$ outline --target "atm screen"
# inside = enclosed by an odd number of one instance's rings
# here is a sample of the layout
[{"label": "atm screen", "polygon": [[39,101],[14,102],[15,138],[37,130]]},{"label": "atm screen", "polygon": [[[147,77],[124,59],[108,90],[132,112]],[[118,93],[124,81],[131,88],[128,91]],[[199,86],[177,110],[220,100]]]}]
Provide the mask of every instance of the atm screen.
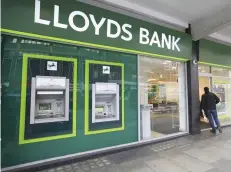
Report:
[{"label": "atm screen", "polygon": [[40,103],[39,106],[39,110],[51,110],[51,105],[52,107],[51,103]]},{"label": "atm screen", "polygon": [[104,108],[102,107],[97,107],[95,108],[96,112],[103,112],[104,110]]}]

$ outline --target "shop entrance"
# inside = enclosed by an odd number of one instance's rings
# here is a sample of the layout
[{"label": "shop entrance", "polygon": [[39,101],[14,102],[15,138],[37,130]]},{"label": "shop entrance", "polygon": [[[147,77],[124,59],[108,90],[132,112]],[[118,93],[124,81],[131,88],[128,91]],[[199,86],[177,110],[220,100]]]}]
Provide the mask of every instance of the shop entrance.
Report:
[{"label": "shop entrance", "polygon": [[[199,74],[199,98],[201,102],[201,98],[204,93],[204,87],[209,87],[210,90],[211,88],[211,77],[208,75]],[[201,112],[200,117],[200,123],[202,131],[204,129],[206,129],[210,127],[209,124],[208,120],[205,119],[203,114]]]},{"label": "shop entrance", "polygon": [[[217,106],[218,118],[220,119],[221,125],[230,125],[231,123],[231,93],[231,70],[229,69],[214,67],[203,65],[199,65],[199,69],[198,67],[199,73],[199,98],[201,101],[201,97],[204,93],[204,87],[207,87],[220,98],[220,102]],[[203,114],[200,114],[200,118],[201,130],[210,128],[208,121],[204,119]]]}]

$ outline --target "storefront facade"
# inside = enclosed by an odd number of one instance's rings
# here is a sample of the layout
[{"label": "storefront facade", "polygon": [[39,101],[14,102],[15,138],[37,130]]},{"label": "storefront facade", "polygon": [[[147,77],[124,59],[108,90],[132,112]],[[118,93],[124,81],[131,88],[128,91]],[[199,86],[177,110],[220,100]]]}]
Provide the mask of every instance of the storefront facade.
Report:
[{"label": "storefront facade", "polygon": [[[188,70],[187,65],[192,58],[192,39],[190,35],[167,28],[99,8],[73,0],[68,4],[60,0],[44,1],[40,0],[28,1],[3,0],[2,5],[2,60],[2,144],[2,166],[5,170],[62,159],[80,156],[145,143],[189,133],[189,127],[187,74]],[[212,63],[205,60],[201,60],[207,63]]]}]

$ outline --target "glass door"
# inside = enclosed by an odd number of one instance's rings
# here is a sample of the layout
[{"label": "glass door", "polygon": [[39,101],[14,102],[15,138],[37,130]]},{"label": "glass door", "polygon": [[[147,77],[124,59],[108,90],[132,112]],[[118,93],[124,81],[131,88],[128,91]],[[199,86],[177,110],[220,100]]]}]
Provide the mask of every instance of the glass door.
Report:
[{"label": "glass door", "polygon": [[139,59],[139,78],[140,106],[141,114],[140,118],[141,124],[141,140],[152,139],[166,136],[171,134],[175,134],[181,132],[187,132],[187,119],[186,82],[186,75],[185,64],[186,63],[159,59],[156,59],[152,57],[140,56]]}]

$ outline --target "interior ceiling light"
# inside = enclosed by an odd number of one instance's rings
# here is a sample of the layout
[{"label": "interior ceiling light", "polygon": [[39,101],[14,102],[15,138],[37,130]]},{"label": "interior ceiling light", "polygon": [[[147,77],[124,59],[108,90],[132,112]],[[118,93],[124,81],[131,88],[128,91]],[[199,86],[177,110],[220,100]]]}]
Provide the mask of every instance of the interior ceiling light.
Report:
[{"label": "interior ceiling light", "polygon": [[154,78],[150,78],[152,79],[148,79],[148,82],[152,81],[156,81],[158,79]]},{"label": "interior ceiling light", "polygon": [[231,71],[229,69],[229,77],[231,77]]},{"label": "interior ceiling light", "polygon": [[163,61],[163,64],[168,64],[172,62],[170,61],[167,60]]},{"label": "interior ceiling light", "polygon": [[173,65],[172,69],[176,69],[178,67],[174,66]]}]

